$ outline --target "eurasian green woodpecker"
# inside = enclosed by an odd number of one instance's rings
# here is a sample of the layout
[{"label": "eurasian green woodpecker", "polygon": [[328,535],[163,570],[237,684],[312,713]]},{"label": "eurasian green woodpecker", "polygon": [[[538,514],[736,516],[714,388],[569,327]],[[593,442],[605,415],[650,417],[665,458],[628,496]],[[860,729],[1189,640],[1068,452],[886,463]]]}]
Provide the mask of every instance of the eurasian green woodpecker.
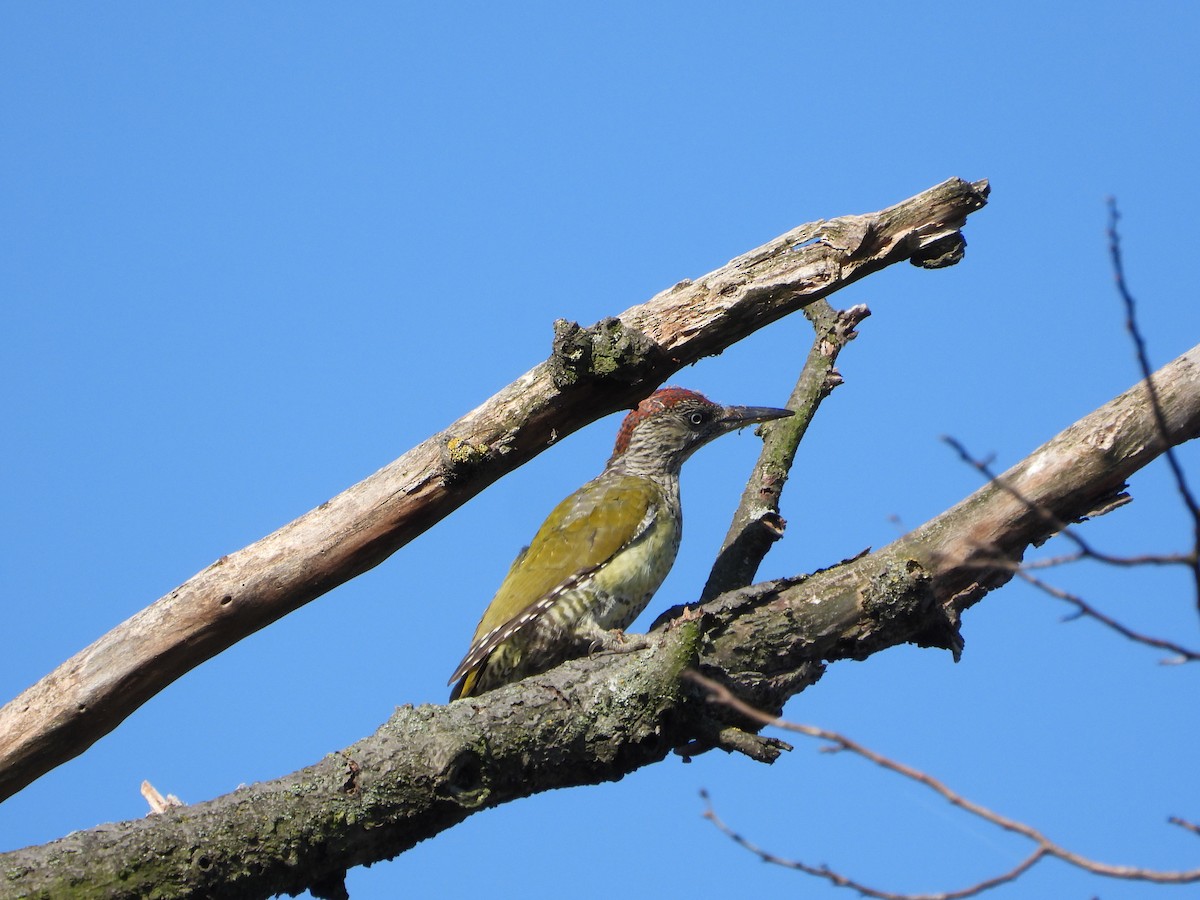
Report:
[{"label": "eurasian green woodpecker", "polygon": [[672,387],[656,391],[626,416],[618,432],[614,451],[603,472],[558,504],[514,563],[479,623],[470,650],[454,672],[451,700],[474,695],[549,669],[567,659],[587,654],[593,648],[606,646],[641,613],[672,567],[680,543],[682,518],[679,489],[679,469],[695,450],[717,437],[747,425],[793,415],[790,410],[758,407],[723,407],[690,390]]}]

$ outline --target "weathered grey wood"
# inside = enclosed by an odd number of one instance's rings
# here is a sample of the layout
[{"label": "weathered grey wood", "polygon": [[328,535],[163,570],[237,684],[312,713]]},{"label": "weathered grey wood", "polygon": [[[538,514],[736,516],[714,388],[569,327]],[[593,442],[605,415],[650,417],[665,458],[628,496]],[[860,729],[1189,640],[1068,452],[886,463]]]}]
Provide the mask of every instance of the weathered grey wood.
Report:
[{"label": "weathered grey wood", "polygon": [[529,460],[556,439],[643,397],[672,373],[704,356],[717,353],[758,328],[892,263],[907,259],[922,265],[939,264],[940,247],[962,241],[957,229],[986,202],[987,184],[951,180],[880,212],[805,224],[694,282],[684,282],[590,329],[557,322],[553,355],[475,409],[363,481],[259,541],[217,561],[59,666],[0,710],[0,801],[84,750],[173,680],[250,634],[375,565],[509,471]]}]

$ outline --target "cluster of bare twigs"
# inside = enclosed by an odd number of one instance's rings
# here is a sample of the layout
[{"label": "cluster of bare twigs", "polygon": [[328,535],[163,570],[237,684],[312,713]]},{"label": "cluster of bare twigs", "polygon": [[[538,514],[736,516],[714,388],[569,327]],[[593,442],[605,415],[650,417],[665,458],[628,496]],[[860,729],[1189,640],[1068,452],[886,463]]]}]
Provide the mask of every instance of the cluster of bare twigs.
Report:
[{"label": "cluster of bare twigs", "polygon": [[[760,724],[780,728],[827,742],[826,751],[854,753],[885,769],[923,785],[943,797],[947,802],[1001,829],[1022,836],[1034,844],[1032,852],[1007,871],[960,889],[932,894],[910,894],[872,888],[824,865],[817,866],[784,857],[762,848],[728,826],[717,814],[707,791],[700,792],[706,803],[704,817],[733,841],[766,862],[803,872],[878,900],[961,900],[1013,881],[1045,858],[1055,858],[1097,876],[1162,884],[1182,884],[1200,881],[1200,868],[1177,871],[1162,871],[1103,863],[1079,855],[1054,842],[1032,826],[1014,820],[971,801],[932,776],[880,754],[839,733],[774,717],[740,700],[724,686],[693,671],[686,675],[706,691],[710,702],[723,705]],[[1165,452],[1176,490],[1192,521],[1192,547],[1185,553],[1118,555],[1099,550],[1069,523],[1057,520],[1051,511],[1026,497],[993,469],[991,460],[974,457],[959,440],[946,436],[943,440],[956,451],[960,459],[1025,506],[1074,547],[1072,552],[1028,562],[1014,562],[1001,553],[981,553],[981,566],[1008,568],[1015,576],[1044,593],[1073,607],[1066,619],[1090,618],[1129,640],[1173,654],[1160,662],[1168,665],[1200,661],[1200,653],[1177,642],[1135,630],[1071,591],[1055,586],[1034,572],[1086,560],[1118,567],[1157,566],[1183,566],[1190,570],[1195,587],[1195,603],[1200,610],[1200,509],[1175,451],[1168,443]],[[1117,224],[1120,217],[1115,201],[1110,198],[1107,237],[1115,283],[1125,311],[1125,326],[1131,338],[1158,433],[1168,434],[1162,401],[1153,378],[1146,342],[1137,320],[1137,305],[1126,283]],[[1099,516],[1130,501],[1128,495],[1120,492],[1091,514]],[[1200,825],[1173,815],[1168,822],[1200,836]]]},{"label": "cluster of bare twigs", "polygon": [[[894,892],[873,888],[823,865],[817,866],[779,856],[758,846],[728,826],[716,813],[707,792],[701,791],[707,805],[703,815],[732,840],[764,861],[825,879],[837,886],[851,889],[863,896],[885,900],[961,900],[1015,880],[1043,859],[1054,858],[1098,876],[1163,884],[1186,884],[1200,881],[1200,868],[1178,871],[1164,871],[1102,863],[1073,852],[1052,841],[1035,828],[1002,815],[962,796],[934,777],[876,752],[839,733],[770,716],[740,700],[722,685],[695,672],[688,672],[687,677],[708,692],[710,701],[726,706],[754,721],[828,742],[828,750],[854,753],[883,768],[923,785],[943,797],[947,802],[997,827],[1025,838],[1036,845],[1031,853],[1009,870],[961,889],[939,893],[913,894]],[[1169,822],[1199,834],[1200,828],[1182,818],[1170,817]]]},{"label": "cluster of bare twigs", "polygon": [[[1075,609],[1066,619],[1089,618],[1131,641],[1172,653],[1161,661],[1166,665],[1200,661],[1200,652],[1166,639],[1137,631],[1102,611],[1079,595],[1056,586],[1032,573],[1037,569],[1047,569],[1085,560],[1118,567],[1156,566],[1183,566],[1190,571],[1194,585],[1194,602],[1200,611],[1200,509],[1176,450],[1168,444],[1163,453],[1172,476],[1176,491],[1192,522],[1192,545],[1189,551],[1181,553],[1118,555],[1100,551],[1068,524],[1055,521],[1050,513],[1027,499],[993,470],[990,461],[973,456],[962,443],[947,436],[944,441],[954,449],[962,460],[1053,525],[1058,534],[1075,548],[1073,552],[1013,566],[1014,574],[1031,586],[1056,599],[1071,605]],[[1159,432],[1165,434],[1167,430],[1162,400],[1154,380],[1145,337],[1138,322],[1137,305],[1126,280],[1117,223],[1120,217],[1115,199],[1109,197],[1108,247],[1115,285],[1125,313],[1125,327],[1133,344],[1138,367],[1146,386],[1147,399]],[[1129,501],[1127,495],[1118,495],[1108,507],[1096,511],[1097,516]],[[1003,565],[1006,561],[996,558],[993,563]]]}]

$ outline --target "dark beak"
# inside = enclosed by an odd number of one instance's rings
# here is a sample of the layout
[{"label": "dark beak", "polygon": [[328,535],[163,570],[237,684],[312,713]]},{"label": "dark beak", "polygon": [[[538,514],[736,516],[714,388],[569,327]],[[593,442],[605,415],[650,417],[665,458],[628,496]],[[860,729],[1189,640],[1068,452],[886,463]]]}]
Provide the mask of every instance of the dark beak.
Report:
[{"label": "dark beak", "polygon": [[744,427],[748,425],[793,416],[793,411],[781,408],[736,406],[734,407],[724,407],[721,416],[721,424],[725,430],[732,430]]}]

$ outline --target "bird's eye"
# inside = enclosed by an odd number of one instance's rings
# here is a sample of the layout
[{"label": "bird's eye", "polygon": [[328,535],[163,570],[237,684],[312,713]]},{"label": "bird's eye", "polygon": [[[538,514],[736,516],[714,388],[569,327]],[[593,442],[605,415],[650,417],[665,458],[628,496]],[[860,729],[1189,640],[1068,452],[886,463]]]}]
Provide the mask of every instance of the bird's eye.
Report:
[{"label": "bird's eye", "polygon": [[704,413],[697,411],[690,414],[689,418],[691,423],[696,426],[700,425],[705,421],[706,417]]}]

